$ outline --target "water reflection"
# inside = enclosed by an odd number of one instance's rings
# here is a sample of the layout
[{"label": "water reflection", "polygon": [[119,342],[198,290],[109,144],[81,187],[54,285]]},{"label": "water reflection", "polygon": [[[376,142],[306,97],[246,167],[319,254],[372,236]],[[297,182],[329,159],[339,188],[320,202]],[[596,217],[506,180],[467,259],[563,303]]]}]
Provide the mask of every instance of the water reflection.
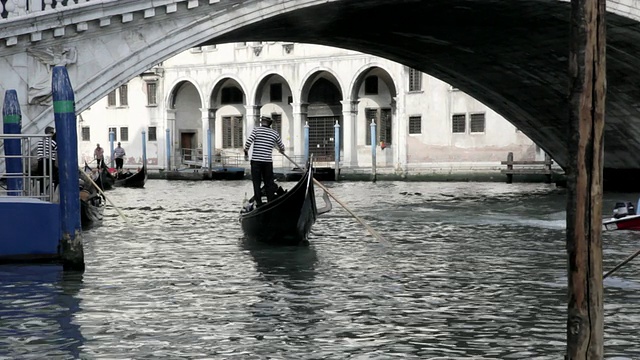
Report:
[{"label": "water reflection", "polygon": [[79,292],[83,289],[82,273],[64,272],[60,266],[6,266],[0,267],[0,302],[0,357],[28,359],[38,359],[55,357],[66,358],[80,358],[81,349],[85,342],[80,326],[75,322],[75,315],[81,311]]}]

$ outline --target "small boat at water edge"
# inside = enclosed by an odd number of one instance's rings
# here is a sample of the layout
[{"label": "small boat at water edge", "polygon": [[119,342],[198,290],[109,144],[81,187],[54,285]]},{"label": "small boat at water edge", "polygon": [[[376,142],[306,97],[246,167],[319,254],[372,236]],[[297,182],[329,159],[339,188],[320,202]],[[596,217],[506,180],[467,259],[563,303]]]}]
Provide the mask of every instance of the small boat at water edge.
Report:
[{"label": "small boat at water edge", "polygon": [[294,187],[286,191],[279,187],[276,193],[276,198],[259,207],[255,207],[255,200],[245,203],[241,210],[239,222],[247,239],[254,241],[276,245],[295,245],[308,244],[308,236],[312,226],[315,222],[318,215],[331,211],[331,203],[326,192],[323,196],[325,203],[324,208],[318,209],[316,205],[313,177],[313,168],[310,164],[303,176]]},{"label": "small boat at water edge", "polygon": [[117,187],[143,188],[147,180],[147,172],[146,165],[143,165],[141,169],[134,173],[129,172],[123,173],[115,173],[115,181],[114,185]]},{"label": "small boat at water edge", "polygon": [[104,196],[96,191],[92,193],[89,191],[84,189],[80,191],[81,219],[81,224],[83,229],[85,229],[101,224],[104,215],[105,201]]},{"label": "small boat at water edge", "polygon": [[[603,230],[625,230],[640,231],[640,214],[636,214],[636,207],[630,202],[616,202],[613,212],[613,218],[603,221]],[[638,204],[640,207],[640,198]]]}]

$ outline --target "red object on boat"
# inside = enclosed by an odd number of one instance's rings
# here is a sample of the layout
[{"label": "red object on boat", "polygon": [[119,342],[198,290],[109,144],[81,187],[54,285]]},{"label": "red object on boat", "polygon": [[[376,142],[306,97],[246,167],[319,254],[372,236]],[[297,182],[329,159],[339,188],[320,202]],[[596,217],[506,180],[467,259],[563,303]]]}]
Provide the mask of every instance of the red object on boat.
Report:
[{"label": "red object on boat", "polygon": [[614,218],[604,221],[603,224],[605,230],[629,230],[640,231],[640,215],[631,215],[620,218],[616,219]]}]

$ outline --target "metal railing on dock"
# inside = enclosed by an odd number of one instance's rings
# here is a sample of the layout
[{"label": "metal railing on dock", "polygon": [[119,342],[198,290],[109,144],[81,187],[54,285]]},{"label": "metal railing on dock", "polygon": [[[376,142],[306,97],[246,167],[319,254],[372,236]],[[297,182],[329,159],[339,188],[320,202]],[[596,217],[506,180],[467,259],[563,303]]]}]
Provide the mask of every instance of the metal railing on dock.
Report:
[{"label": "metal railing on dock", "polygon": [[[4,151],[0,152],[0,162],[4,163],[4,167],[0,173],[0,196],[22,197],[35,198],[46,201],[53,202],[54,198],[53,183],[53,176],[52,171],[42,171],[38,167],[38,158],[36,146],[42,140],[48,147],[44,152],[50,154],[56,151],[52,145],[52,141],[45,141],[46,138],[52,138],[51,134],[39,134],[35,135],[23,134],[0,134],[0,141],[11,140],[20,140],[21,155],[6,155],[7,149],[6,145]],[[11,173],[7,171],[7,162],[11,159],[22,159],[22,172],[15,172]],[[53,169],[54,161],[49,157],[42,165],[49,169]]]}]

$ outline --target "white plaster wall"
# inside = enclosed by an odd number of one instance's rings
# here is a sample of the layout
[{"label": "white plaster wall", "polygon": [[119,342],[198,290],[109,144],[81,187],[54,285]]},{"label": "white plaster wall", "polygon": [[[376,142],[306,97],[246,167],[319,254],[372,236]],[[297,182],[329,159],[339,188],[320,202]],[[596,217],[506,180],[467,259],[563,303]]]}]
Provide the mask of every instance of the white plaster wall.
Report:
[{"label": "white plaster wall", "polygon": [[[138,76],[129,82],[129,107],[108,110],[105,97],[83,113],[84,124],[91,125],[91,143],[80,142],[80,156],[91,158],[96,141],[108,146],[108,127],[129,125],[130,141],[125,144],[131,159],[126,163],[134,167],[141,156],[141,140],[138,134],[149,126],[157,126],[158,141],[147,145],[148,160],[157,162],[159,168],[164,168],[166,161],[164,131],[167,126],[169,94],[179,82],[188,79],[196,87],[188,93],[192,100],[182,100],[187,92],[179,93],[179,101],[186,101],[188,115],[179,110],[176,114],[176,135],[184,127],[197,131],[200,145],[204,136],[201,111],[212,107],[210,96],[220,81],[236,81],[245,93],[246,107],[235,105],[217,106],[213,131],[215,148],[219,150],[222,145],[222,116],[242,115],[247,122],[247,109],[254,105],[262,105],[261,114],[282,113],[282,128],[283,140],[289,154],[302,155],[302,149],[295,149],[294,145],[295,129],[303,130],[293,124],[293,111],[286,98],[293,95],[293,103],[300,102],[304,85],[317,71],[326,71],[336,78],[344,99],[350,99],[356,76],[372,67],[378,67],[389,74],[395,89],[390,89],[379,80],[379,94],[374,96],[364,95],[364,80],[358,86],[358,105],[356,144],[357,167],[371,167],[371,147],[365,144],[365,128],[364,109],[368,107],[392,107],[391,95],[397,91],[394,107],[393,144],[385,150],[377,149],[377,168],[403,167],[411,169],[434,167],[476,164],[480,167],[498,167],[509,151],[514,152],[516,159],[535,159],[535,144],[501,116],[461,91],[452,90],[450,85],[423,73],[423,91],[408,93],[408,67],[374,56],[336,48],[306,44],[271,43],[225,44],[188,50],[159,64],[163,71],[159,82],[158,107],[146,107],[145,82]],[[486,116],[486,131],[482,134],[451,134],[451,114],[484,112]],[[283,103],[269,103],[269,85],[274,82],[283,82]],[[411,115],[422,115],[422,133],[409,135],[406,123]],[[241,154],[241,149],[224,149],[225,154],[234,153]],[[285,45],[294,47],[290,53],[285,52]],[[278,75],[260,83],[268,75]],[[256,92],[260,88],[262,92],[256,101]],[[252,125],[245,123],[245,134]],[[189,116],[188,125],[184,122],[184,116]],[[174,137],[174,147],[180,138]]]}]

